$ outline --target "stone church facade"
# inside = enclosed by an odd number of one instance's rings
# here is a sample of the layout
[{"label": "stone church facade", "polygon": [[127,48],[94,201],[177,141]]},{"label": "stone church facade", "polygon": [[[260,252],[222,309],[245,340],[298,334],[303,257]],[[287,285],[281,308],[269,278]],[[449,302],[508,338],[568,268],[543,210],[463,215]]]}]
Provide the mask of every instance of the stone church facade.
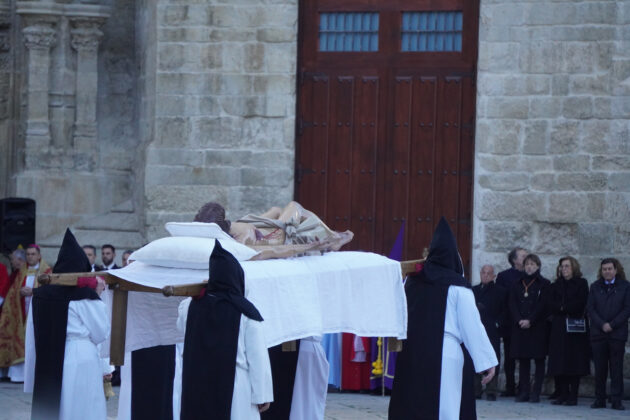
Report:
[{"label": "stone church facade", "polygon": [[[50,261],[66,226],[73,226],[81,242],[112,243],[121,248],[134,248],[166,234],[162,227],[165,221],[190,220],[201,203],[212,200],[224,203],[231,218],[289,202],[294,191],[299,2],[290,0],[134,0],[26,1],[4,0],[0,2],[0,156],[0,196],[30,197],[37,201],[37,237]],[[551,277],[559,256],[576,255],[592,282],[601,257],[615,255],[630,267],[630,1],[542,1],[480,0],[472,226],[472,273],[484,263],[505,267],[505,252],[517,243],[542,255],[545,274]]]}]

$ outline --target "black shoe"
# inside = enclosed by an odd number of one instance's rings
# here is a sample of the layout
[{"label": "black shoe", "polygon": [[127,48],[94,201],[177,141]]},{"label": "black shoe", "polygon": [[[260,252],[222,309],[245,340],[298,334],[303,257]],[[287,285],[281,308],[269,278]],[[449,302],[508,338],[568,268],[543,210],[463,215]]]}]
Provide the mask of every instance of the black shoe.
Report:
[{"label": "black shoe", "polygon": [[551,400],[559,398],[559,394],[558,391],[555,391],[546,398],[551,399],[553,399]]},{"label": "black shoe", "polygon": [[617,410],[625,410],[625,408],[621,402],[622,401],[616,401],[612,403],[611,408]]},{"label": "black shoe", "polygon": [[606,404],[604,400],[598,400],[596,399],[591,405],[590,407],[594,409],[605,408],[606,406]]},{"label": "black shoe", "polygon": [[121,378],[120,367],[118,366],[117,365],[112,373],[112,377],[111,382],[112,386],[120,386],[121,384]]},{"label": "black shoe", "polygon": [[525,402],[529,401],[529,396],[527,395],[520,395],[515,398],[515,402]]},{"label": "black shoe", "polygon": [[556,399],[558,400],[554,400],[550,403],[553,405],[561,405],[565,403],[565,400],[561,399]]},{"label": "black shoe", "polygon": [[540,397],[536,395],[537,396],[531,396],[529,400],[529,402],[534,403],[539,403],[540,401]]},{"label": "black shoe", "polygon": [[566,400],[568,401],[564,401],[563,405],[568,406],[577,406],[577,400]]},{"label": "black shoe", "polygon": [[488,401],[496,401],[496,395],[492,393],[491,394],[487,394],[486,399]]},{"label": "black shoe", "polygon": [[507,390],[505,391],[500,393],[500,396],[503,397],[515,397],[516,395],[515,391],[513,390]]},{"label": "black shoe", "polygon": [[477,400],[478,398],[479,400],[482,399],[482,394],[479,394],[475,396]]}]

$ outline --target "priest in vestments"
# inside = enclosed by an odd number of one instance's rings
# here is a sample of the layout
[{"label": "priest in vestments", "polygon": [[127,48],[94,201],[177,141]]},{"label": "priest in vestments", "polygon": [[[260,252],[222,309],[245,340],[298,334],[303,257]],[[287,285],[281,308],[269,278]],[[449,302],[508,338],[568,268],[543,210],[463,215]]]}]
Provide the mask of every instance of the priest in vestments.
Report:
[{"label": "priest in vestments", "polygon": [[[98,297],[105,287],[103,279],[84,278],[78,279],[77,286],[43,285],[33,291],[31,318],[28,323],[29,343],[33,342],[35,347],[34,374],[32,409],[31,420],[48,419],[73,420],[105,420],[107,416],[103,383],[104,369],[97,346],[108,338],[110,331],[110,322],[106,306]],[[90,272],[91,265],[69,228],[65,235],[53,273]]]},{"label": "priest in vestments", "polygon": [[[470,381],[472,372],[465,372],[465,349],[469,353],[476,372],[483,373],[482,383],[490,382],[495,373],[495,367],[498,363],[494,349],[481,322],[472,291],[468,282],[463,276],[463,267],[454,236],[446,220],[442,217],[435,231],[423,269],[417,274],[407,277],[405,288],[408,305],[408,325],[407,338],[403,343],[403,348],[398,358],[389,409],[389,420],[454,420],[475,418],[474,409],[474,382]],[[460,407],[464,408],[460,414]]]},{"label": "priest in vestments", "polygon": [[194,299],[189,298],[182,301],[179,308],[178,328],[186,327],[183,354],[181,392],[181,420],[209,419],[222,420],[259,420],[261,411],[266,410],[273,399],[273,389],[270,364],[262,326],[263,319],[256,307],[244,297],[245,284],[244,273],[239,263],[233,255],[223,249],[217,240],[210,258],[210,271],[208,283],[201,296]]},{"label": "priest in vestments", "polygon": [[2,307],[2,311],[0,315],[0,368],[8,368],[8,374],[12,382],[24,382],[25,338],[26,319],[31,301],[33,290],[38,287],[37,277],[41,274],[50,273],[51,269],[41,258],[39,247],[35,245],[31,245],[26,248],[26,262],[20,270],[12,274],[13,281],[7,291]]}]

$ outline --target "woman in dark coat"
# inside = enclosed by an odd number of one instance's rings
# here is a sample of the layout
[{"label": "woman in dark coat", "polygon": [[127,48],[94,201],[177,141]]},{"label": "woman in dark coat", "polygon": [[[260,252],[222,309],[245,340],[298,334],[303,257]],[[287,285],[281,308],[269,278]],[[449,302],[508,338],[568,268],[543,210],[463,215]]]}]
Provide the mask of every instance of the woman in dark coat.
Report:
[{"label": "woman in dark coat", "polygon": [[[514,284],[510,292],[509,305],[512,322],[512,336],[511,357],[519,360],[520,367],[519,374],[519,393],[516,398],[517,402],[531,401],[536,403],[540,402],[540,394],[545,373],[545,359],[548,348],[548,335],[549,331],[547,319],[548,314],[546,304],[549,282],[540,273],[541,262],[538,256],[534,254],[529,254],[524,261],[525,272],[520,280]],[[530,396],[530,363],[534,358],[536,367],[533,388]]]},{"label": "woman in dark coat", "polygon": [[570,256],[560,258],[557,270],[557,278],[549,289],[548,307],[552,317],[550,340],[548,368],[548,374],[556,377],[558,386],[558,398],[551,404],[577,405],[577,400],[580,377],[590,374],[589,340],[585,322],[584,332],[567,332],[567,319],[584,319],[588,295],[588,282],[583,278],[578,261]]}]

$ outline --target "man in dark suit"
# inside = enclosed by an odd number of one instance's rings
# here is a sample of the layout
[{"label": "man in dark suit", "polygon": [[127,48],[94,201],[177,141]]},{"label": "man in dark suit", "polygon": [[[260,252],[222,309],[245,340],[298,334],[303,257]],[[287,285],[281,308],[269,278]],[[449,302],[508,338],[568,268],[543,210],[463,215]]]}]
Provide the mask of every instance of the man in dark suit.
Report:
[{"label": "man in dark suit", "polygon": [[102,262],[104,266],[103,270],[108,270],[121,268],[116,265],[114,261],[116,256],[115,247],[110,244],[104,244],[101,249],[102,254],[101,256]]},{"label": "man in dark suit", "polygon": [[630,283],[626,280],[623,266],[616,258],[605,258],[601,263],[598,278],[591,286],[587,304],[587,309],[591,325],[590,335],[595,371],[595,401],[590,408],[604,408],[606,404],[606,383],[609,370],[611,378],[610,392],[611,408],[618,410],[624,410],[621,400],[623,393],[623,364],[625,349],[625,344],[628,338],[628,320],[630,316]]},{"label": "man in dark suit", "polygon": [[83,245],[82,247],[90,263],[92,272],[101,271],[103,271],[103,267],[97,264],[95,264],[96,256],[96,248],[92,245]]},{"label": "man in dark suit", "polygon": [[[110,244],[106,244],[101,246],[101,258],[103,265],[100,270],[95,271],[103,271],[121,268],[116,265],[114,261],[116,254],[114,246]],[[121,382],[120,375],[120,367],[115,365],[115,369],[112,373],[112,378],[111,380],[112,386],[119,386]]]},{"label": "man in dark suit", "polygon": [[[500,318],[505,308],[506,293],[504,289],[495,285],[494,281],[495,279],[494,268],[490,265],[485,265],[481,268],[480,275],[481,283],[473,287],[473,291],[482,322],[489,338],[495,350],[498,360],[500,360],[500,346],[499,323]],[[498,382],[497,375],[486,386],[486,399],[495,402]],[[480,375],[477,375],[475,386],[476,395],[479,399],[482,393],[481,380]]]},{"label": "man in dark suit", "polygon": [[500,396],[515,396],[515,360],[509,357],[511,340],[511,321],[509,313],[507,309],[509,292],[514,284],[520,279],[523,274],[523,261],[529,252],[520,247],[516,247],[508,253],[508,261],[511,267],[499,273],[496,279],[496,285],[502,288],[505,292],[504,303],[504,310],[499,322],[499,333],[503,342],[504,364],[504,368],[506,379],[506,389]]}]

